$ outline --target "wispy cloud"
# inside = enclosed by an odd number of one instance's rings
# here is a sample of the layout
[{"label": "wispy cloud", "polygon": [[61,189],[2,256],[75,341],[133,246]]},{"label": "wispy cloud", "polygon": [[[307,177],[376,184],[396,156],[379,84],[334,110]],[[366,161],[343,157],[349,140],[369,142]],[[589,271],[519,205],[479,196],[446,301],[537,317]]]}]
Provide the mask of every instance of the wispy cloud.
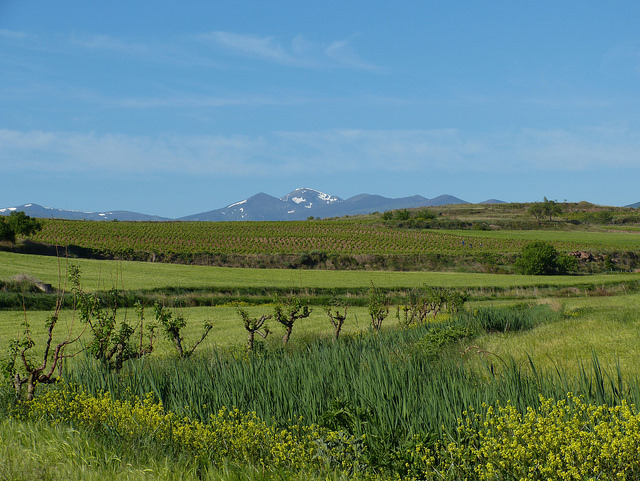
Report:
[{"label": "wispy cloud", "polygon": [[69,41],[74,45],[88,49],[110,51],[132,55],[149,55],[155,53],[155,49],[148,44],[128,42],[122,39],[106,35],[90,35],[86,36],[72,35]]},{"label": "wispy cloud", "polygon": [[168,135],[151,137],[71,132],[55,132],[0,130],[0,171],[9,172],[13,170],[47,172],[103,173],[116,175],[148,172],[240,177],[257,176],[269,177],[300,172],[337,173],[362,172],[374,169],[381,172],[410,173],[427,177],[445,173],[515,173],[538,172],[560,173],[617,169],[638,169],[637,154],[640,149],[640,132],[623,128],[601,127],[578,130],[524,130],[483,135],[453,129],[433,130],[335,130],[304,132],[277,132],[261,136],[202,136]]},{"label": "wispy cloud", "polygon": [[364,70],[377,71],[381,71],[381,68],[365,61],[358,56],[354,51],[351,45],[353,37],[350,38],[345,40],[335,41],[328,46],[325,51],[327,56],[335,61],[339,64],[345,67]]},{"label": "wispy cloud", "polygon": [[619,44],[610,50],[603,56],[602,65],[602,70],[609,74],[614,74],[620,72],[626,73],[631,69],[636,75],[640,75],[640,41],[636,40]]},{"label": "wispy cloud", "polygon": [[293,65],[301,61],[301,58],[295,56],[285,50],[280,43],[272,37],[261,37],[253,35],[249,35],[237,34],[229,32],[214,31],[209,33],[199,35],[198,38],[210,41],[237,53],[277,63],[288,65]]},{"label": "wispy cloud", "polygon": [[228,62],[221,53],[225,51],[240,56],[259,60],[275,64],[299,68],[343,68],[372,71],[381,71],[382,69],[362,59],[355,51],[353,44],[354,36],[344,40],[336,40],[328,44],[310,41],[301,35],[296,36],[287,42],[283,42],[273,36],[263,36],[221,31],[216,31],[187,36],[177,36],[161,42],[150,40],[142,42],[126,38],[100,34],[72,34],[65,37],[41,38],[21,32],[0,29],[0,39],[15,41],[31,40],[28,48],[45,52],[67,53],[88,50],[149,61],[162,62],[175,65],[188,65],[218,68],[229,68]]},{"label": "wispy cloud", "polygon": [[175,38],[165,43],[149,42],[142,43],[107,35],[73,35],[69,37],[69,42],[72,46],[92,50],[113,53],[146,61],[162,62],[172,65],[181,65],[202,66],[216,68],[224,67],[209,55],[204,55],[191,47],[185,38]]},{"label": "wispy cloud", "polygon": [[287,106],[307,104],[313,103],[318,101],[309,98],[301,97],[288,97],[280,98],[261,96],[257,95],[253,96],[235,96],[219,97],[203,95],[186,95],[188,96],[158,97],[149,97],[113,99],[102,99],[101,102],[107,106],[111,106],[138,109],[169,108],[192,108],[196,109],[222,107],[237,106],[248,106],[252,107],[271,106]]},{"label": "wispy cloud", "polygon": [[340,67],[363,70],[381,70],[376,66],[363,60],[357,55],[351,45],[353,37],[348,39],[335,41],[326,46],[312,42],[299,35],[286,44],[271,36],[262,36],[220,31],[215,31],[196,35],[197,39],[225,49],[236,54],[265,61],[288,66],[306,68]]},{"label": "wispy cloud", "polygon": [[0,38],[2,38],[14,40],[24,40],[28,38],[28,34],[21,32],[4,29],[0,29]]}]

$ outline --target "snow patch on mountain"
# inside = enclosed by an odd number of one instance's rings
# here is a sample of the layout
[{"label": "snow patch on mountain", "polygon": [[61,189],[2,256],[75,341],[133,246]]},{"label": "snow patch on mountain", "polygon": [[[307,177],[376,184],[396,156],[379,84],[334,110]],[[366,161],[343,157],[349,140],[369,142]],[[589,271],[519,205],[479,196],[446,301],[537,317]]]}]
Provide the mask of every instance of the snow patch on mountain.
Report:
[{"label": "snow patch on mountain", "polygon": [[280,200],[287,202],[292,202],[299,204],[309,201],[311,202],[316,201],[322,201],[323,203],[330,204],[341,201],[340,197],[333,196],[314,189],[303,187],[304,188],[299,188],[283,197]]},{"label": "snow patch on mountain", "polygon": [[229,208],[246,203],[247,201],[246,199],[229,205],[226,207]]}]

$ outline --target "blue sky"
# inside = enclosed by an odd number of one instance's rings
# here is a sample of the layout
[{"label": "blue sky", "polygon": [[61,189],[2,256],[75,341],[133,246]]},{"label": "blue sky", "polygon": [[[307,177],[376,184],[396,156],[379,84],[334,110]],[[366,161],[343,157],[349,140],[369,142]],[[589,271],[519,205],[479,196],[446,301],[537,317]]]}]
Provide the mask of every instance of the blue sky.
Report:
[{"label": "blue sky", "polygon": [[53,207],[92,211],[127,210],[178,217],[225,206],[261,191],[279,197],[299,187],[310,187],[344,198],[367,192],[391,197],[450,194],[475,203],[491,198],[521,202],[549,199],[625,205],[640,201],[640,5],[639,1],[538,1],[534,2],[492,1],[322,1],[108,1],[0,0],[0,208],[31,202]]}]

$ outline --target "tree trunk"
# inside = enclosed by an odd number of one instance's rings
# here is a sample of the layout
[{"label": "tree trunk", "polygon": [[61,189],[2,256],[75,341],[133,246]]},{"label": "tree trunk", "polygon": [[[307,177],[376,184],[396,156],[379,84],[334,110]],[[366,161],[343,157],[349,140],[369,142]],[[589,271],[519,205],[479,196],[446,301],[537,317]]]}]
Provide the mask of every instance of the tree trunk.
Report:
[{"label": "tree trunk", "polygon": [[284,337],[283,338],[283,343],[286,344],[288,343],[292,330],[292,324],[291,326],[287,326],[287,329]]},{"label": "tree trunk", "polygon": [[181,341],[182,340],[179,335],[179,334],[175,335],[174,334],[174,338],[177,350],[180,358],[182,358],[184,357],[184,353],[183,348]]},{"label": "tree trunk", "polygon": [[30,373],[27,382],[27,401],[30,401],[34,399],[36,381],[34,373]]}]

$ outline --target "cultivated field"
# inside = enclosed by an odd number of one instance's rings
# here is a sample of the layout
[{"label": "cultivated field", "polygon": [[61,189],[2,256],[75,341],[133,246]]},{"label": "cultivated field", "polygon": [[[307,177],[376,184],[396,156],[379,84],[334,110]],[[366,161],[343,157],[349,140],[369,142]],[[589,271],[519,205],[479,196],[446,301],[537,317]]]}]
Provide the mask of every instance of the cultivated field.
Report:
[{"label": "cultivated field", "polygon": [[[622,255],[628,265],[628,252],[637,249],[638,232],[614,230],[608,232],[579,230],[571,223],[555,223],[542,230],[457,230],[413,228],[398,228],[392,223],[366,218],[359,220],[322,220],[291,222],[222,222],[216,223],[194,222],[98,222],[45,220],[42,230],[33,236],[33,242],[61,246],[59,253],[68,247],[73,255],[85,257],[241,267],[311,268],[409,270],[458,270],[486,272],[508,272],[511,264],[526,243],[535,240],[549,241],[561,252],[586,251],[615,258]],[[35,253],[43,249],[36,244],[28,248]]]}]

